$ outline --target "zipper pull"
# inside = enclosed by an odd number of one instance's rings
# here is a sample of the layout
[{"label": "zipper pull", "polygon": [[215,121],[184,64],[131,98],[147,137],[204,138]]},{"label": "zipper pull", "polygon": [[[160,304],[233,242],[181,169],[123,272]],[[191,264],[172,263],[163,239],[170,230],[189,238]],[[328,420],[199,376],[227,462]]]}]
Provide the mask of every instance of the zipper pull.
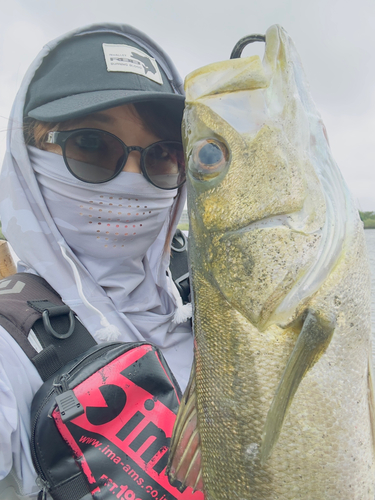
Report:
[{"label": "zipper pull", "polygon": [[68,375],[64,374],[55,380],[53,384],[54,385],[54,389],[57,394],[55,401],[58,406],[62,421],[64,424],[81,415],[84,413],[84,409],[72,390],[68,390],[68,382],[67,384]]},{"label": "zipper pull", "polygon": [[37,500],[47,500],[48,488],[49,490],[49,484],[45,481],[39,476],[36,479],[36,483],[41,489],[38,494]]},{"label": "zipper pull", "polygon": [[58,394],[60,394],[68,390],[68,381],[69,375],[65,373],[65,374],[56,377],[53,383],[54,391]]}]

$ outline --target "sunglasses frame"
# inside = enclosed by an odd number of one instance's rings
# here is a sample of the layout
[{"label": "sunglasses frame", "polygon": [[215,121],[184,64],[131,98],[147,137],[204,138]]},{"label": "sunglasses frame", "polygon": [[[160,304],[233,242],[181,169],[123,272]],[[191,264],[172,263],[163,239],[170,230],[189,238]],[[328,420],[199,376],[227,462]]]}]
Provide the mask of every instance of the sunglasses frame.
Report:
[{"label": "sunglasses frame", "polygon": [[[65,131],[51,131],[47,133],[46,143],[55,144],[61,147],[63,159],[68,170],[73,176],[83,182],[91,184],[100,184],[108,182],[118,176],[123,170],[128,158],[130,152],[137,151],[141,153],[141,158],[140,165],[142,174],[151,184],[160,189],[167,190],[177,189],[183,185],[186,181],[186,174],[184,180],[175,187],[161,187],[154,183],[147,173],[145,162],[145,158],[149,149],[150,149],[156,145],[165,143],[178,145],[182,147],[182,142],[178,141],[172,141],[166,140],[158,141],[144,148],[137,146],[127,146],[120,138],[113,134],[102,129],[90,128],[82,128]],[[123,147],[125,156],[121,165],[115,173],[109,178],[103,181],[95,182],[84,180],[75,174],[70,167],[68,161],[66,154],[66,144],[69,138],[74,134],[78,134],[83,132],[98,132],[106,134],[117,140]]]}]

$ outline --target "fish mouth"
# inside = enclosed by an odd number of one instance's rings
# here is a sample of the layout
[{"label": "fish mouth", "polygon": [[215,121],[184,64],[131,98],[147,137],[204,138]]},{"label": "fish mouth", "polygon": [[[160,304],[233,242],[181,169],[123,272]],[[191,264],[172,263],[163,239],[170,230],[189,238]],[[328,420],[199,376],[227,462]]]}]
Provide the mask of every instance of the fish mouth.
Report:
[{"label": "fish mouth", "polygon": [[[289,213],[280,213],[275,215],[271,215],[260,219],[254,220],[247,224],[234,230],[232,229],[220,233],[225,237],[233,234],[244,233],[257,230],[268,229],[283,227],[287,228],[296,233],[304,235],[318,235],[322,232],[325,220],[317,220],[317,218],[312,218],[311,213],[310,204],[305,202],[301,210]],[[211,232],[217,234],[221,232],[216,230]]]},{"label": "fish mouth", "polygon": [[308,216],[302,211],[289,214],[280,214],[263,218],[255,221],[234,231],[232,230],[224,232],[225,236],[236,233],[253,231],[259,229],[269,229],[283,226],[295,232],[306,235],[317,234],[322,231],[322,226],[310,228],[306,227],[308,224],[307,220]]}]

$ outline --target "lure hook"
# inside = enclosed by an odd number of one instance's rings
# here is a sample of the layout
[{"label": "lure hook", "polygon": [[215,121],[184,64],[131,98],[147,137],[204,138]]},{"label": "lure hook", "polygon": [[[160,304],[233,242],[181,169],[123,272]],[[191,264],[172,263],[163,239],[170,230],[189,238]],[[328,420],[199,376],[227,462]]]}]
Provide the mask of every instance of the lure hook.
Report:
[{"label": "lure hook", "polygon": [[248,44],[259,41],[263,42],[267,41],[265,35],[257,34],[252,34],[254,35],[249,35],[242,38],[237,42],[233,49],[231,54],[230,59],[240,58],[243,50]]}]

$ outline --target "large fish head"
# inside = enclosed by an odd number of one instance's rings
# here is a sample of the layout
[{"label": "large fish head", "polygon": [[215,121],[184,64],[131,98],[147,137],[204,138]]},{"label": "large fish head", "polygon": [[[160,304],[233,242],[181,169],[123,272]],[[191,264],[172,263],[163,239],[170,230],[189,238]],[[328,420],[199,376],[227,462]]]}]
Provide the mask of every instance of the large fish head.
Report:
[{"label": "large fish head", "polygon": [[210,281],[232,305],[261,330],[273,322],[287,322],[318,287],[333,264],[339,251],[343,224],[332,214],[342,206],[341,178],[331,156],[324,126],[308,92],[300,61],[290,38],[278,25],[267,30],[265,55],[263,62],[256,56],[211,64],[192,73],[186,79],[186,106],[183,129],[187,168],[188,198],[191,237],[190,248],[192,274]]}]

